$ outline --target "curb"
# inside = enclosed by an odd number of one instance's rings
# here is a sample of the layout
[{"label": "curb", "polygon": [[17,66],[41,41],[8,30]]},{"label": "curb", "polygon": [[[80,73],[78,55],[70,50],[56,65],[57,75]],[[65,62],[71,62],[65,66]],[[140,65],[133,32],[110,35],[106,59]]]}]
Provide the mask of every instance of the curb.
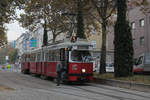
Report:
[{"label": "curb", "polygon": [[148,92],[150,92],[150,85],[139,83],[129,82],[117,80],[107,79],[100,79],[94,78],[94,79],[93,83],[102,84],[116,87],[124,88],[131,89],[139,91]]}]

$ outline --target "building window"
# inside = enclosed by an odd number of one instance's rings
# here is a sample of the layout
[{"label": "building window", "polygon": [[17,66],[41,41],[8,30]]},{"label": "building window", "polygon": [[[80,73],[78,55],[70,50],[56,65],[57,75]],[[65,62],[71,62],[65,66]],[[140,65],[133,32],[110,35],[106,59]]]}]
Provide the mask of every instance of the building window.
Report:
[{"label": "building window", "polygon": [[137,40],[133,39],[133,47],[137,46],[136,45],[136,41]]},{"label": "building window", "polygon": [[93,48],[96,48],[96,40],[93,40],[91,43],[92,46],[93,44]]},{"label": "building window", "polygon": [[132,29],[135,29],[135,22],[132,22],[131,25]]},{"label": "building window", "polygon": [[144,27],[144,19],[142,19],[138,22],[140,22],[140,27]]},{"label": "building window", "polygon": [[144,45],[144,37],[140,37],[140,45]]}]

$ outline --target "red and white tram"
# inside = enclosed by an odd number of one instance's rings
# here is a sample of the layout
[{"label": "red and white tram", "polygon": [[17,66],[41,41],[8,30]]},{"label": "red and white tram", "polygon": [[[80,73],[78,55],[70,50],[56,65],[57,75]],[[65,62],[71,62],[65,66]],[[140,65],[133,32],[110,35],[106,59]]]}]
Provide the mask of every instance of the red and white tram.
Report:
[{"label": "red and white tram", "polygon": [[23,73],[30,73],[39,75],[53,78],[57,78],[56,67],[58,62],[61,61],[63,66],[64,72],[63,70],[62,77],[63,81],[68,81],[72,82],[79,81],[88,81],[93,80],[93,64],[91,60],[91,58],[90,51],[92,50],[92,46],[87,43],[89,42],[85,41],[77,41],[73,43],[74,42],[66,42],[60,43],[49,45],[51,46],[44,47],[40,49],[25,53],[22,56],[22,65],[21,69]]}]

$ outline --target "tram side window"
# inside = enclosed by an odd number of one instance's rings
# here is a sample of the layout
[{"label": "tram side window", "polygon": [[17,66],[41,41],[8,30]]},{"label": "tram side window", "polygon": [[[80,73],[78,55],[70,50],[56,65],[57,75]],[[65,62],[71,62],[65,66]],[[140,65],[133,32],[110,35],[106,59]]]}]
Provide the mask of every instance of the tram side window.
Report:
[{"label": "tram side window", "polygon": [[49,53],[45,53],[45,61],[48,61],[49,55]]},{"label": "tram side window", "polygon": [[58,61],[60,60],[60,54],[59,50],[56,50],[55,53],[55,60]]},{"label": "tram side window", "polygon": [[41,58],[41,54],[39,52],[37,55],[37,60],[39,63],[41,59],[39,58]]},{"label": "tram side window", "polygon": [[53,50],[49,51],[48,57],[48,61],[59,61],[60,59],[60,54],[59,50]]},{"label": "tram side window", "polygon": [[24,61],[27,62],[29,61],[29,55],[25,55],[24,57]]},{"label": "tram side window", "polygon": [[26,62],[26,56],[25,54],[23,61]]},{"label": "tram side window", "polygon": [[51,54],[51,61],[55,61],[55,51],[53,50]]},{"label": "tram side window", "polygon": [[25,62],[25,54],[23,57],[23,62]]},{"label": "tram side window", "polygon": [[36,55],[34,53],[33,57],[33,61],[37,60],[36,59]]},{"label": "tram side window", "polygon": [[42,52],[42,61],[44,61],[44,52]]},{"label": "tram side window", "polygon": [[30,56],[30,61],[32,61],[33,57],[32,53]]},{"label": "tram side window", "polygon": [[31,54],[31,61],[33,61],[33,54]]},{"label": "tram side window", "polygon": [[27,60],[29,63],[30,59],[30,55],[27,56]]},{"label": "tram side window", "polygon": [[64,56],[65,52],[64,49],[61,49],[60,52],[60,60],[63,61],[65,60],[65,54]]},{"label": "tram side window", "polygon": [[33,61],[34,62],[36,57],[35,54],[31,54],[31,61]]},{"label": "tram side window", "polygon": [[52,53],[53,55],[52,51],[49,51],[48,58],[47,60],[50,61],[52,61]]},{"label": "tram side window", "polygon": [[54,50],[53,53],[53,59],[51,60],[55,61],[58,61],[59,53],[59,51],[58,50]]},{"label": "tram side window", "polygon": [[24,61],[27,62],[28,60],[28,55],[25,55]]}]

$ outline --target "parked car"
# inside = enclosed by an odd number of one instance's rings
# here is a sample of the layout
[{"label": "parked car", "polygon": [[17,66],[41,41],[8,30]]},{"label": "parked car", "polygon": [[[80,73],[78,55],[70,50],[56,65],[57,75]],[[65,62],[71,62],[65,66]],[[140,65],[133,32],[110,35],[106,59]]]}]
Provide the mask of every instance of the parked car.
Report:
[{"label": "parked car", "polygon": [[112,63],[106,63],[106,72],[114,72],[114,64]]},{"label": "parked car", "polygon": [[[114,64],[112,63],[106,63],[106,72],[114,72]],[[94,65],[97,67],[93,68],[95,71],[95,72],[99,72],[100,67],[100,63],[99,61],[97,65]]]}]

